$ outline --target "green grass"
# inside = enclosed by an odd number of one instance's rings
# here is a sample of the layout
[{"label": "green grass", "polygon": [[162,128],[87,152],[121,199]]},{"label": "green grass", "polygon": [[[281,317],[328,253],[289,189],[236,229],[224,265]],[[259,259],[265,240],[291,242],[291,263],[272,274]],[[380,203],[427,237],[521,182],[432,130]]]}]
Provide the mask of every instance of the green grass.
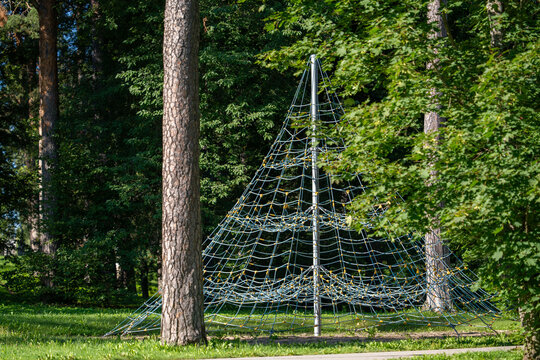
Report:
[{"label": "green grass", "polygon": [[[367,328],[371,328],[368,332],[406,332],[447,331],[451,329],[449,321],[446,317],[439,314],[425,311],[421,314],[416,310],[408,309],[397,312],[357,314],[325,312],[322,313],[322,327],[326,334],[355,333],[350,329],[354,329],[358,332],[365,332]],[[313,316],[309,312],[306,317],[304,313],[292,314],[280,314],[245,311],[233,311],[221,310],[218,315],[207,314],[207,328],[219,332],[229,333],[231,328],[223,328],[222,324],[235,325],[234,331],[240,332],[254,329],[273,330],[283,335],[309,331],[313,328]],[[463,314],[459,316],[454,315],[452,320],[461,319],[461,325],[457,327],[460,332],[475,331],[488,331],[484,322],[473,314]],[[495,330],[517,329],[518,324],[508,317],[485,318]],[[402,323],[405,318],[408,323]],[[295,330],[291,330],[293,323]]]},{"label": "green grass", "polygon": [[504,351],[482,352],[470,352],[462,354],[448,355],[434,355],[411,357],[406,359],[415,360],[446,360],[450,359],[455,360],[521,360],[523,357],[523,350],[513,350],[511,351]]},{"label": "green grass", "polygon": [[[0,359],[54,359],[71,360],[94,359],[186,359],[221,357],[317,354],[379,351],[460,348],[487,346],[517,345],[523,341],[518,335],[506,334],[494,336],[454,338],[450,337],[415,339],[404,338],[391,341],[390,332],[378,331],[368,338],[364,332],[363,341],[335,341],[329,337],[320,342],[287,342],[285,337],[262,337],[249,341],[240,338],[228,339],[215,337],[211,338],[208,346],[169,347],[160,345],[157,335],[152,335],[142,338],[101,338],[101,336],[126,317],[132,310],[118,309],[100,309],[35,305],[0,305]],[[515,325],[507,320],[497,320],[495,326],[500,329],[515,329]],[[506,358],[514,360],[516,354],[511,354]],[[427,327],[424,331],[433,331]]]}]

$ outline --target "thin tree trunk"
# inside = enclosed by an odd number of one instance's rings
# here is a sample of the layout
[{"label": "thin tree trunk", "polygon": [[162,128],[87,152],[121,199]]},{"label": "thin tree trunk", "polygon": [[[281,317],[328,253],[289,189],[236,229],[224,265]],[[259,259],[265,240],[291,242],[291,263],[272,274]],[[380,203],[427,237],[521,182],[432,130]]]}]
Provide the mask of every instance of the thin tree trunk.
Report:
[{"label": "thin tree trunk", "polygon": [[[28,207],[28,211],[26,219],[28,231],[30,248],[34,251],[41,251],[38,227],[39,222],[38,203],[38,199],[37,194],[32,191],[29,197],[27,205]],[[36,73],[36,58],[32,58],[26,63],[27,103],[27,110],[28,116],[33,128],[35,119],[37,119],[37,115],[35,111],[35,106],[36,100],[34,94],[34,89],[37,84]],[[25,155],[25,164],[27,169],[30,173],[34,173],[37,171],[36,160],[36,149],[28,148]]]},{"label": "thin tree trunk", "polygon": [[164,103],[163,126],[163,185],[162,228],[163,285],[162,289],[163,303],[161,322],[161,337],[164,344],[180,345],[206,342],[203,308],[203,295],[200,196],[199,161],[199,116],[198,71],[199,14],[197,0],[166,0],[163,53],[164,65],[164,84],[163,95]]},{"label": "thin tree trunk", "polygon": [[98,89],[100,86],[99,82],[103,68],[103,60],[102,45],[103,41],[99,29],[99,23],[101,16],[98,0],[92,0],[90,1],[92,12],[92,48],[91,57],[93,70],[93,74],[92,76],[94,89]]},{"label": "thin tree trunk", "polygon": [[8,18],[7,11],[4,7],[2,3],[0,3],[0,27],[4,27],[6,25]]},{"label": "thin tree trunk", "polygon": [[[37,208],[38,201],[36,194],[32,192],[29,199],[27,204],[28,208],[28,212],[26,220],[28,229],[29,242],[30,248],[34,251],[42,251],[40,244],[39,232],[38,231],[39,218]],[[36,171],[36,161],[32,153],[29,150],[26,155],[26,166],[29,172],[33,172]]]},{"label": "thin tree trunk", "polygon": [[143,298],[146,299],[149,297],[149,269],[147,261],[144,259],[141,264],[140,271],[140,275],[141,293]]},{"label": "thin tree trunk", "polygon": [[125,287],[125,279],[124,272],[118,261],[118,259],[116,259],[115,266],[116,284],[116,288],[120,289]]},{"label": "thin tree trunk", "polygon": [[[447,250],[441,240],[439,223],[438,219],[434,218],[429,215],[432,226],[432,230],[425,235],[426,278],[426,285],[427,291],[424,309],[439,312],[452,308],[450,293],[446,272]],[[433,0],[428,5],[428,23],[436,25],[436,31],[432,31],[428,36],[430,39],[445,38],[447,34],[441,14],[441,0]],[[424,132],[427,134],[439,131],[443,123],[443,119],[438,112],[432,111],[424,114]],[[438,97],[442,94],[435,88],[431,88],[430,93],[432,103],[438,109],[440,109]],[[435,58],[427,64],[427,70],[435,70],[438,65],[439,59]],[[437,174],[435,170],[431,170],[428,186],[432,186],[436,183]],[[433,48],[434,53],[437,54],[437,48]],[[435,166],[432,162],[431,167]],[[438,142],[438,134],[436,139]]]},{"label": "thin tree trunk", "polygon": [[492,48],[496,48],[500,49],[502,47],[503,39],[503,31],[501,21],[501,16],[503,12],[503,5],[501,0],[488,0],[486,6],[488,15],[490,22],[490,45]]},{"label": "thin tree trunk", "polygon": [[115,263],[117,287],[125,289],[132,293],[136,293],[136,277],[135,270],[133,265],[126,263]]},{"label": "thin tree trunk", "polygon": [[55,254],[56,246],[48,228],[48,223],[53,217],[55,205],[55,197],[51,188],[52,168],[57,155],[57,150],[54,138],[55,129],[58,118],[58,82],[57,59],[57,27],[56,0],[41,0],[38,5],[39,21],[39,72],[40,106],[39,110],[40,124],[39,159],[39,164],[41,180],[40,191],[40,241],[43,252],[49,254]]},{"label": "thin tree trunk", "polygon": [[[518,308],[522,327],[525,331],[524,352],[523,360],[535,360],[540,359],[540,320],[539,301],[531,299],[529,296],[525,296],[520,299],[523,305],[528,305],[529,309]],[[528,207],[523,222],[523,230],[527,237],[529,237],[529,223],[528,219],[530,210]],[[523,288],[526,289],[532,288],[539,285],[533,281],[533,282],[526,282],[522,284]]]},{"label": "thin tree trunk", "polygon": [[125,276],[125,281],[126,289],[131,293],[136,294],[137,290],[136,289],[136,276],[135,269],[131,264],[124,270]]},{"label": "thin tree trunk", "polygon": [[521,309],[519,309],[519,313],[522,326],[526,332],[524,348],[524,355],[523,360],[535,360],[540,359],[540,314],[536,311],[525,312]]},{"label": "thin tree trunk", "polygon": [[[71,10],[73,13],[75,25],[75,30],[77,35],[75,43],[76,49],[75,53],[76,73],[77,74],[76,85],[79,86],[81,85],[83,78],[84,56],[84,50],[80,38],[81,31],[80,26],[83,16],[82,6],[79,4],[74,4]],[[79,106],[83,106],[80,103]]]}]

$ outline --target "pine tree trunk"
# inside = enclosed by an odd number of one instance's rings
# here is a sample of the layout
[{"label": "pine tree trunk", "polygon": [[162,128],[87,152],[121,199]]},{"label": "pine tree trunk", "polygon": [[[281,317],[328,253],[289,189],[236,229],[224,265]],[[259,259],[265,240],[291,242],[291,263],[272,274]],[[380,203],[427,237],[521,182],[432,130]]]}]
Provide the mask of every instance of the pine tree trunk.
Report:
[{"label": "pine tree trunk", "polygon": [[[26,225],[28,229],[29,242],[30,248],[34,251],[41,251],[39,235],[38,229],[39,219],[37,209],[37,195],[32,191],[27,202],[28,212],[26,218]],[[32,173],[36,170],[36,161],[34,156],[31,151],[27,151],[25,160],[28,171]]]},{"label": "pine tree trunk", "polygon": [[163,126],[163,180],[162,233],[163,280],[162,289],[163,303],[161,323],[161,332],[162,342],[166,344],[181,345],[206,342],[203,309],[201,224],[200,203],[199,154],[199,108],[198,85],[198,58],[199,24],[198,2],[194,0],[166,0],[163,54],[164,64],[164,84],[163,95],[164,103]]},{"label": "pine tree trunk", "polygon": [[[426,279],[426,285],[427,291],[424,309],[432,311],[441,312],[452,308],[450,293],[446,272],[447,250],[441,240],[440,235],[439,220],[429,215],[432,226],[432,230],[425,235]],[[428,5],[428,24],[435,24],[436,30],[431,32],[428,36],[430,39],[445,38],[447,34],[440,11],[441,11],[441,0],[433,0]],[[424,131],[426,134],[437,132],[442,125],[443,119],[437,112],[432,111],[424,114]],[[438,99],[440,92],[435,88],[430,89],[430,97],[435,108],[439,108]],[[428,71],[436,69],[438,65],[439,59],[435,58],[426,65]],[[432,186],[436,183],[437,174],[435,170],[430,171],[430,178],[428,186]],[[437,48],[433,48],[434,53],[437,54]],[[435,165],[432,163],[431,168]],[[436,139],[438,142],[438,135]]]},{"label": "pine tree trunk", "polygon": [[52,168],[57,155],[57,150],[54,138],[55,129],[58,117],[58,82],[57,59],[57,27],[56,0],[41,0],[38,5],[39,23],[39,77],[40,99],[39,115],[40,121],[39,164],[41,180],[40,191],[40,241],[42,252],[53,255],[56,251],[56,245],[53,241],[47,225],[53,216],[55,205],[55,198],[51,188]]},{"label": "pine tree trunk", "polygon": [[[38,211],[38,199],[37,194],[32,191],[32,192],[29,196],[27,204],[28,208],[28,212],[26,218],[26,223],[28,230],[30,248],[34,251],[41,251],[40,247],[38,227],[39,222]],[[36,59],[32,57],[26,64],[27,100],[28,112],[28,117],[33,126],[34,122],[37,117],[35,111],[35,101],[34,90],[36,87]],[[36,149],[28,148],[26,151],[25,165],[30,173],[34,173],[37,169],[36,164]]]}]

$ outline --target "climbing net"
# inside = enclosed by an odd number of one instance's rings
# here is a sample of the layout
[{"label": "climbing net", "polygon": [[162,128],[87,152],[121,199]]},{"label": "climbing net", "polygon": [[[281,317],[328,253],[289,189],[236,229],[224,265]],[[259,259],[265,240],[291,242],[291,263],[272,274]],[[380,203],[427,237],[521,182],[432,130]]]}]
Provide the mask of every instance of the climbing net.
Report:
[{"label": "climbing net", "polygon": [[[330,89],[330,81],[317,59],[315,64],[304,71],[283,125],[268,153],[240,198],[214,231],[203,243],[205,318],[207,330],[227,331],[234,330],[281,332],[309,331],[317,321],[323,331],[356,331],[374,327],[443,326],[453,328],[463,325],[489,327],[500,311],[490,303],[493,296],[480,289],[471,289],[478,278],[437,239],[429,245],[445,249],[430,255],[431,260],[426,260],[426,242],[409,234],[394,238],[374,237],[368,220],[361,231],[352,230],[347,220],[347,207],[354,197],[365,192],[361,173],[351,177],[350,181],[333,182],[330,175],[318,169],[317,156],[345,149],[342,139],[325,137],[319,134],[339,133],[338,127],[344,111],[337,96]],[[160,329],[161,295],[157,293],[107,335],[145,332]],[[368,217],[384,216],[384,207],[374,206]],[[316,101],[309,95],[313,86],[320,87]],[[317,73],[316,84],[311,86],[314,69]],[[314,231],[317,235],[317,248],[314,252]],[[438,305],[428,307],[429,301]]]}]

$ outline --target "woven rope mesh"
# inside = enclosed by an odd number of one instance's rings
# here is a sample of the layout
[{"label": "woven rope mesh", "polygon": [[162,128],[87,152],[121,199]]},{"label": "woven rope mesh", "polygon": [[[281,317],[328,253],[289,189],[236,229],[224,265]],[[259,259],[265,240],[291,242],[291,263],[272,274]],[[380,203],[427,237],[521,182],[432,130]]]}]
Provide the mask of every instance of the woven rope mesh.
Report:
[{"label": "woven rope mesh", "polygon": [[[205,315],[206,331],[271,332],[311,332],[314,325],[314,302],[320,297],[322,332],[357,331],[373,327],[406,329],[418,326],[443,326],[455,329],[462,325],[488,327],[500,313],[491,302],[493,296],[480,289],[471,289],[478,278],[448,250],[436,258],[443,270],[433,275],[434,281],[427,282],[424,240],[407,235],[391,239],[372,236],[368,219],[360,232],[351,229],[347,220],[347,206],[354,197],[365,191],[360,174],[352,175],[350,181],[333,182],[330,176],[320,169],[317,173],[318,199],[317,213],[319,234],[319,283],[314,287],[313,242],[314,220],[312,156],[314,150],[322,159],[325,153],[342,151],[345,145],[341,139],[324,137],[320,134],[339,133],[338,127],[344,111],[336,95],[328,90],[329,79],[317,61],[319,95],[316,120],[310,114],[310,66],[304,71],[283,125],[268,153],[240,198],[215,230],[203,243]],[[161,296],[157,293],[107,335],[137,333],[158,330],[160,326]],[[446,301],[438,311],[426,311],[424,306],[429,293]],[[375,204],[368,217],[384,216],[384,206]],[[313,132],[313,119],[317,130]]]}]

